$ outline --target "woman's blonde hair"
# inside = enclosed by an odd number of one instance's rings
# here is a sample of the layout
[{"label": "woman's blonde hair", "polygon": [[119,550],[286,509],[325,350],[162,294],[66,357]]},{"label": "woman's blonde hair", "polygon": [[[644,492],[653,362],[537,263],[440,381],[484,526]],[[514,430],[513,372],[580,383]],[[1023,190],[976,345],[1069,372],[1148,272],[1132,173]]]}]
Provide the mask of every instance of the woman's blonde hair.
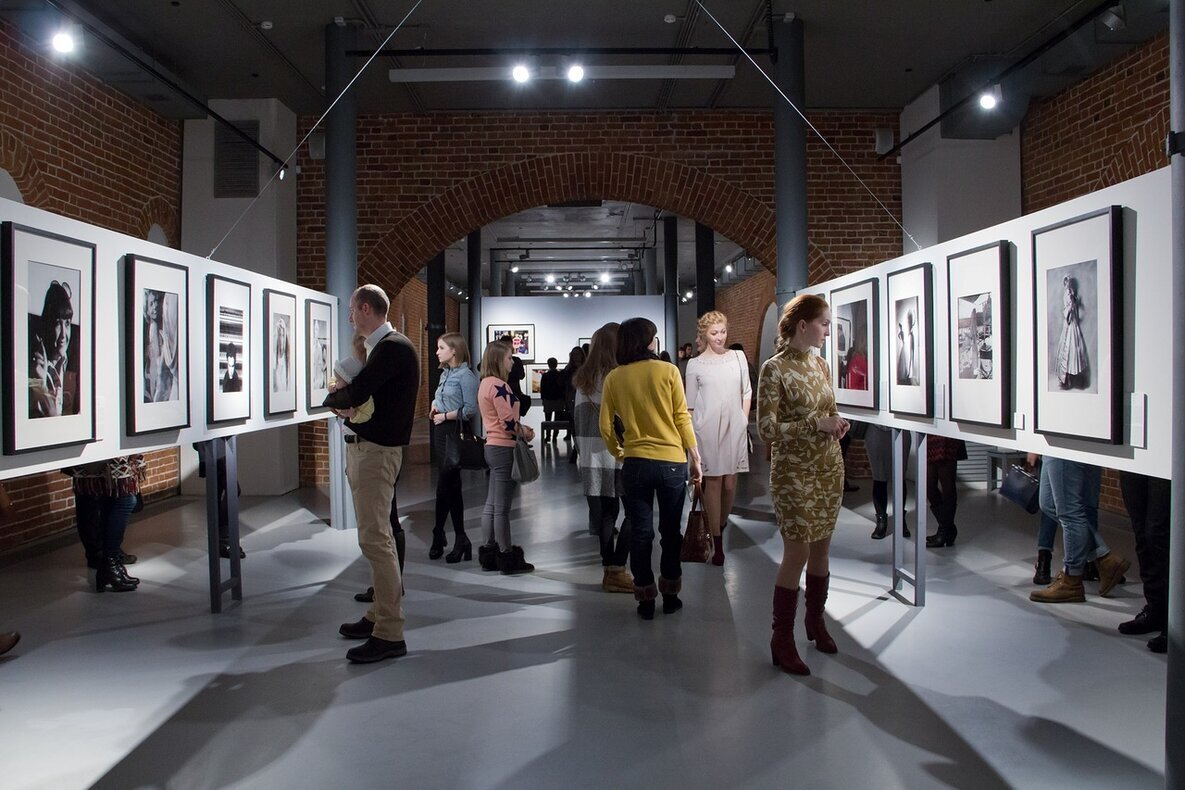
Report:
[{"label": "woman's blonde hair", "polygon": [[591,395],[601,380],[616,366],[617,337],[620,324],[611,321],[593,333],[587,358],[573,376],[573,385],[586,395]]},{"label": "woman's blonde hair", "polygon": [[[440,342],[444,342],[454,353],[454,358],[458,366],[470,363],[470,356],[468,346],[464,336],[456,332],[450,332],[442,335],[439,339]],[[447,363],[440,364],[441,369],[448,367]]]},{"label": "woman's blonde hair", "polygon": [[778,332],[777,351],[783,350],[790,342],[796,333],[799,321],[811,322],[828,310],[829,306],[824,298],[815,294],[800,294],[790,301],[783,309],[778,324]]},{"label": "woman's blonde hair", "polygon": [[355,358],[359,361],[365,363],[367,358],[365,342],[367,336],[359,332],[355,332],[351,342],[352,351]]},{"label": "woman's blonde hair", "polygon": [[512,363],[506,359],[511,350],[510,345],[500,340],[496,340],[488,344],[485,349],[480,364],[480,377],[484,378],[492,376],[504,381],[508,379]]},{"label": "woman's blonde hair", "polygon": [[706,339],[706,334],[710,327],[715,324],[723,324],[727,329],[728,319],[726,315],[719,311],[714,310],[701,315],[697,322],[697,334]]}]

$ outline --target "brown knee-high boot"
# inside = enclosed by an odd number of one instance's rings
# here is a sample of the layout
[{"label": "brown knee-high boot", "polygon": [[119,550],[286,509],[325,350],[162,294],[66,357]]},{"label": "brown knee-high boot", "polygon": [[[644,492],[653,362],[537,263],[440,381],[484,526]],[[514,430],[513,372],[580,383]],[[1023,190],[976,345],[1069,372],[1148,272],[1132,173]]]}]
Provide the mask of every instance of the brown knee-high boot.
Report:
[{"label": "brown knee-high boot", "polygon": [[799,591],[775,585],[773,603],[773,634],[771,638],[771,653],[773,664],[781,667],[787,674],[810,675],[810,670],[800,658],[794,641],[794,623]]},{"label": "brown knee-high boot", "polygon": [[829,575],[816,576],[806,573],[806,579],[804,624],[808,641],[814,641],[818,650],[822,652],[832,654],[837,652],[836,644],[827,631],[824,617],[825,603],[827,599],[829,586]]}]

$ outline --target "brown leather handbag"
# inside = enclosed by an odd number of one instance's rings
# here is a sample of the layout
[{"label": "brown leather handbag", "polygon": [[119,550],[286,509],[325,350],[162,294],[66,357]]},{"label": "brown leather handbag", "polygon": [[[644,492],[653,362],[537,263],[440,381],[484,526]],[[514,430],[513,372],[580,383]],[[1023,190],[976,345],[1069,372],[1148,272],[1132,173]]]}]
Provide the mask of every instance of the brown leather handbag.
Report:
[{"label": "brown leather handbag", "polygon": [[693,498],[691,510],[688,515],[680,556],[681,562],[707,563],[710,558],[712,551],[712,541],[702,503],[701,497],[702,493],[700,485],[696,482],[693,486]]}]

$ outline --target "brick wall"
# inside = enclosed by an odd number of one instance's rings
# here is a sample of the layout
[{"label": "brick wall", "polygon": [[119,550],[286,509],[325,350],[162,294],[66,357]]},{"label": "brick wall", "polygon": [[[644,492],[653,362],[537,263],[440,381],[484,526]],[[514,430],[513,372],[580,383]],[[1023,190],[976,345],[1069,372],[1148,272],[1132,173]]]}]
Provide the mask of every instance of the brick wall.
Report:
[{"label": "brick wall", "polygon": [[[166,120],[78,70],[43,57],[36,45],[23,41],[10,25],[0,21],[0,167],[12,176],[28,205],[146,239],[153,224],[161,226],[172,245],[179,241],[181,130],[179,122]],[[55,472],[7,480],[4,485],[13,502],[13,511],[0,528],[0,552],[73,528],[73,503],[69,479]],[[148,454],[150,476],[144,491],[149,499],[171,495],[178,486],[178,453],[172,449]]]},{"label": "brick wall", "polygon": [[[1167,32],[1119,58],[1090,77],[1056,95],[1035,101],[1021,127],[1022,202],[1025,213],[1039,210],[1152,171],[1168,165],[1162,146],[1169,128],[1168,115],[1169,86],[1168,39]],[[1104,471],[1100,507],[1115,512],[1125,512],[1118,486],[1118,474],[1111,470]]]}]

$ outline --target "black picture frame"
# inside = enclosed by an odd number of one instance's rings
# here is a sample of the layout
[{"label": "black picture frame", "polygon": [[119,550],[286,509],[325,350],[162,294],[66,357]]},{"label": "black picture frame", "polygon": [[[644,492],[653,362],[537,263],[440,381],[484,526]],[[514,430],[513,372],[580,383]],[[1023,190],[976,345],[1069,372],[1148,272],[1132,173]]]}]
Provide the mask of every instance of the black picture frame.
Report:
[{"label": "black picture frame", "polygon": [[[251,319],[252,285],[248,283],[209,273],[207,280],[206,316],[207,324],[207,425],[246,421],[251,418],[252,368]],[[223,356],[222,341],[233,342],[232,326],[238,322],[242,346],[236,355],[235,365],[239,380],[236,389],[233,384],[224,387],[220,366]],[[240,313],[236,315],[219,313],[224,307]]]},{"label": "black picture frame", "polygon": [[[264,416],[286,415],[296,412],[298,402],[297,389],[298,376],[296,370],[298,357],[295,352],[297,301],[295,295],[266,287],[263,291],[264,338],[263,349],[263,378]],[[286,316],[292,325],[278,333],[273,314]],[[277,341],[286,345],[285,351],[277,352],[276,347]],[[274,388],[278,382],[284,385],[285,389]],[[287,308],[287,312],[280,314],[280,308]],[[282,361],[284,369],[277,367]],[[285,356],[277,358],[278,352]],[[283,382],[280,377],[287,377]]]},{"label": "black picture frame", "polygon": [[853,353],[861,334],[857,330],[859,323],[856,315],[848,316],[841,315],[841,308],[846,305],[861,303],[866,305],[864,341],[867,345],[865,360],[866,389],[851,388],[844,385],[850,360],[841,360],[838,356],[830,363],[833,389],[837,405],[874,410],[879,408],[880,363],[879,346],[880,313],[879,308],[879,278],[874,277],[856,282],[831,291],[829,301],[832,318],[850,318],[853,324],[848,357]]},{"label": "black picture frame", "polygon": [[[952,254],[947,258],[948,418],[955,422],[1007,429],[1012,427],[1012,399],[1013,377],[1012,341],[1013,335],[1011,265],[1011,244],[1001,240]],[[987,297],[991,306],[989,337],[990,371],[982,371],[984,352],[981,348],[973,353],[968,365],[964,366],[960,337],[964,330],[973,332],[977,336],[974,343],[983,346],[979,320],[971,319],[977,326],[963,327],[959,300],[966,300],[969,293]],[[965,377],[960,373],[964,367],[980,367],[981,376],[970,370],[971,375]],[[994,385],[980,386],[975,381],[993,381]],[[988,396],[995,402],[982,404]]]},{"label": "black picture frame", "polygon": [[[934,414],[933,359],[933,288],[932,265],[929,261],[918,264],[890,272],[886,276],[886,294],[887,298],[886,327],[890,344],[890,357],[885,371],[888,384],[889,411],[896,414],[931,418]],[[924,349],[919,355],[921,368],[917,375],[917,385],[903,385],[898,377],[900,363],[893,343],[896,306],[895,301],[898,296],[917,299],[918,314],[914,317]],[[920,388],[920,392],[910,392],[913,387]]]},{"label": "black picture frame", "polygon": [[[0,388],[3,392],[3,449],[7,456],[96,441],[95,384],[95,304],[96,244],[13,222],[7,221],[0,226],[0,319],[4,327],[0,344]],[[64,360],[60,371],[50,373],[51,365],[45,364],[47,386],[34,386],[30,383],[39,377],[34,373],[35,345],[40,349],[38,359],[46,357],[43,330],[39,325],[52,298],[70,310],[69,334],[64,351],[56,358]],[[39,300],[43,305],[39,314],[29,312]]]},{"label": "black picture frame", "polygon": [[[329,391],[328,386],[329,379],[333,377],[333,367],[335,360],[333,309],[330,303],[313,299],[305,299],[305,321],[306,403],[306,412],[313,413],[330,410],[322,405]],[[316,336],[316,323],[323,320],[327,323],[326,330],[323,364],[325,377],[324,386],[318,386],[322,382],[316,381],[317,351],[322,339]]]},{"label": "black picture frame", "polygon": [[[126,433],[131,436],[190,427],[189,332],[189,304],[188,267],[178,264],[128,253],[125,257],[125,319],[124,324]],[[166,304],[158,304],[158,309],[166,314],[163,323],[167,325],[167,298],[170,293],[176,298],[172,374],[165,367],[155,377],[158,383],[168,376],[172,382],[172,396],[151,392],[144,359],[145,335],[144,318],[149,291],[163,292]],[[176,294],[158,286],[177,288]]]},{"label": "black picture frame", "polygon": [[[1112,205],[1032,231],[1034,406],[1034,433],[1120,445],[1124,438],[1123,407],[1124,392],[1123,305],[1123,207]],[[1090,372],[1066,375],[1069,385],[1061,392],[1051,386],[1050,377],[1058,378],[1050,357],[1061,357],[1061,344],[1077,330]],[[1063,313],[1067,299],[1073,302],[1074,318],[1059,329],[1062,335],[1056,355],[1049,353],[1052,326],[1047,318],[1055,305],[1048,284],[1059,276],[1077,285],[1062,289]],[[1090,313],[1084,288],[1089,272],[1093,272],[1093,301],[1096,306],[1094,330],[1084,328]],[[1074,378],[1087,382],[1080,386]]]}]

